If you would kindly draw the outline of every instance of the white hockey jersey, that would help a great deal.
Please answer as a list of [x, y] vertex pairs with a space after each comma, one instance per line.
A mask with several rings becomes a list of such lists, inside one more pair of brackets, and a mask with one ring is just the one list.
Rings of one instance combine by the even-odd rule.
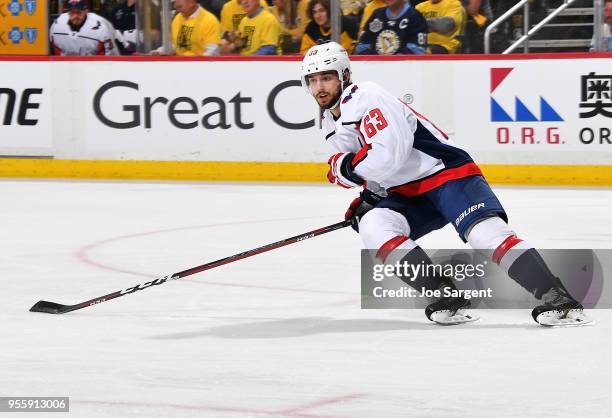
[[94, 13], [89, 12], [81, 28], [77, 31], [73, 31], [69, 24], [68, 17], [68, 13], [61, 14], [53, 23], [50, 29], [50, 38], [52, 46], [56, 55], [70, 55], [74, 56], [99, 55], [119, 55], [114, 39], [114, 29], [108, 20]]
[[467, 152], [457, 147], [447, 136], [424, 117], [412, 109], [406, 104], [373, 82], [363, 82], [349, 85], [342, 94], [340, 103], [341, 115], [337, 120], [329, 109], [324, 112], [322, 125], [327, 142], [340, 152], [347, 153], [354, 153], [351, 163], [352, 171], [368, 183], [376, 183], [388, 191], [410, 196], [424, 193], [451, 180], [476, 175], [482, 174]]

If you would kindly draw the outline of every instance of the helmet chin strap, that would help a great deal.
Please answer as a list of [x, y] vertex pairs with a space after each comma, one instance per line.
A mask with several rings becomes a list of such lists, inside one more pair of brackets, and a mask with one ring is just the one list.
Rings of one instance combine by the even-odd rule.
[[339, 70], [338, 73], [340, 84], [340, 93], [338, 97], [338, 99], [330, 109], [332, 109], [338, 106], [339, 106], [341, 97], [342, 97], [342, 92], [343, 94], [345, 88], [344, 83], [344, 74], [342, 74]]
[[342, 93], [344, 92], [345, 88], [351, 85], [352, 84], [350, 80], [347, 83], [345, 87], [343, 78], [341, 78], [341, 85], [340, 83], [341, 90], [337, 101], [328, 109], [332, 109], [338, 106], [339, 106], [341, 98], [342, 98]]
[[330, 110], [336, 108], [338, 105], [339, 107], [341, 96], [342, 98], [342, 93], [343, 89], [338, 97], [338, 100], [331, 106], [329, 108]]

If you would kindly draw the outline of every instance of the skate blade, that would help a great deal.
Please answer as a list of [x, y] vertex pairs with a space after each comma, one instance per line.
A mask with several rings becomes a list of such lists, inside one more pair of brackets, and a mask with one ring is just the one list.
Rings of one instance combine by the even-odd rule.
[[564, 313], [560, 311], [551, 311], [540, 314], [537, 318], [537, 321], [540, 325], [548, 327], [573, 327], [589, 325], [594, 325], [595, 321], [591, 318], [587, 316], [581, 311], [569, 311], [564, 317]]
[[453, 315], [451, 315], [451, 311], [447, 310], [443, 310], [435, 312], [431, 314], [431, 320], [438, 324], [443, 325], [458, 325], [469, 322], [473, 322], [479, 320], [480, 316], [474, 312], [468, 309], [460, 309]]

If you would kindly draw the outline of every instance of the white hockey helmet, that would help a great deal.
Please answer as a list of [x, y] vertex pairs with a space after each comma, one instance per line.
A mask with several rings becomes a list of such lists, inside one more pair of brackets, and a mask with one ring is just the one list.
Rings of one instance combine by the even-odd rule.
[[341, 85], [341, 90], [344, 90], [344, 84], [343, 75], [347, 69], [349, 72], [349, 81], [351, 72], [350, 67], [350, 61], [346, 49], [336, 42], [329, 42], [317, 45], [310, 48], [305, 55], [302, 62], [301, 75], [301, 79], [302, 85], [307, 92], [311, 94], [309, 87], [308, 75], [328, 71], [336, 71], [338, 75]]

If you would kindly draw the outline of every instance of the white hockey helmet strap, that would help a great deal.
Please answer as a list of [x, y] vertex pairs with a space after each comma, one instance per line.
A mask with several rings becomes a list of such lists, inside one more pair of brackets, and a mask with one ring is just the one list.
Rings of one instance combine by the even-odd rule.
[[341, 85], [342, 92], [345, 86], [344, 77], [345, 72], [348, 70], [349, 78], [346, 85], [350, 82], [351, 73], [350, 66], [350, 61], [346, 49], [336, 42], [328, 42], [323, 44], [313, 46], [306, 53], [302, 62], [301, 79], [302, 85], [309, 94], [312, 94], [309, 87], [308, 76], [317, 73], [331, 71], [336, 71], [338, 75]]

